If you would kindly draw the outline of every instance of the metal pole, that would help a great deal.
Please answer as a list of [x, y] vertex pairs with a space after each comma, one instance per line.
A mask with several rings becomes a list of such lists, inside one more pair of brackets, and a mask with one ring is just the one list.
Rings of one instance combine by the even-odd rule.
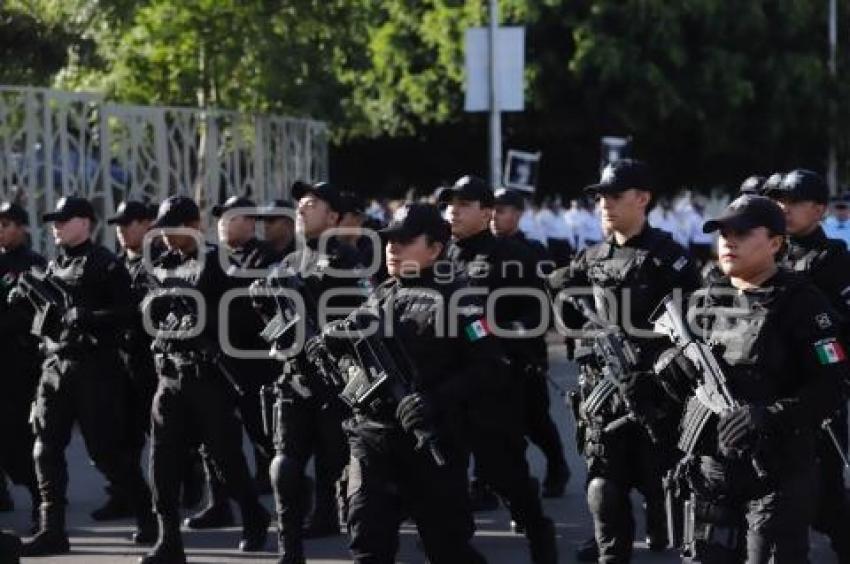
[[[830, 99], [829, 106], [830, 123], [829, 132], [829, 148], [827, 174], [827, 178], [830, 194], [834, 195], [838, 192], [837, 179], [837, 162], [835, 121], [836, 113], [836, 103], [834, 99]], [[830, 0], [829, 9], [829, 68], [831, 77], [835, 80], [837, 76], [837, 4], [836, 0]]]
[[489, 0], [489, 31], [488, 35], [489, 43], [489, 106], [490, 110], [489, 131], [490, 175], [490, 183], [495, 188], [500, 186], [502, 181], [502, 146], [501, 117], [498, 90], [498, 79], [496, 54], [497, 40], [497, 32], [499, 24], [498, 0]]

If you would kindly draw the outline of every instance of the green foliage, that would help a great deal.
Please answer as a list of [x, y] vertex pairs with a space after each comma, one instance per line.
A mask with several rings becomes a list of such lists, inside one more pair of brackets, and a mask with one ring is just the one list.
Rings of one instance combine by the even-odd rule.
[[[526, 113], [505, 116], [506, 145], [544, 150], [542, 180], [551, 189], [589, 180], [595, 174], [599, 135], [633, 135], [638, 154], [653, 161], [667, 185], [729, 183], [750, 172], [803, 165], [822, 170], [829, 132], [836, 132], [842, 157], [850, 154], [843, 132], [850, 121], [850, 110], [837, 103], [848, 95], [847, 57], [839, 56], [839, 81], [831, 79], [826, 63], [826, 0], [678, 0], [500, 0], [502, 24], [527, 26]], [[13, 50], [3, 52], [5, 81], [43, 83], [48, 75], [61, 88], [99, 88], [118, 100], [156, 104], [206, 104], [249, 111], [272, 111], [331, 120], [339, 144], [361, 147], [360, 139], [395, 137], [418, 138], [428, 148], [428, 137], [459, 129], [484, 129], [482, 118], [463, 114], [463, 30], [487, 22], [487, 0], [9, 0], [5, 14], [16, 15], [11, 27], [51, 46], [26, 59]], [[460, 169], [479, 163], [481, 154], [470, 155], [467, 135], [454, 146], [443, 144], [434, 151], [445, 150]], [[839, 0], [840, 51], [848, 48], [846, 25], [850, 0]]]

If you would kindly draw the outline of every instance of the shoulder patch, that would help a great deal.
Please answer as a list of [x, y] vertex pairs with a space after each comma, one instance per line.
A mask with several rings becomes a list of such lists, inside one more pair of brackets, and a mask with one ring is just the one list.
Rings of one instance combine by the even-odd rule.
[[483, 317], [467, 325], [464, 329], [464, 334], [470, 342], [475, 342], [491, 334], [489, 327], [485, 318]]
[[846, 360], [846, 354], [840, 342], [834, 338], [830, 338], [819, 341], [814, 344], [817, 357], [820, 364], [827, 365], [837, 363]]
[[818, 327], [823, 330], [830, 328], [833, 324], [830, 317], [828, 313], [821, 313], [815, 316], [815, 321]]

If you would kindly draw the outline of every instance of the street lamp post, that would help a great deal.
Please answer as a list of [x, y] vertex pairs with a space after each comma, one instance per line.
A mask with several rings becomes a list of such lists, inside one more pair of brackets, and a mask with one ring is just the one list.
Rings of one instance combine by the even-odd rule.
[[496, 51], [498, 42], [497, 35], [499, 23], [498, 0], [489, 0], [489, 26], [488, 30], [489, 48], [489, 112], [489, 122], [490, 183], [495, 188], [501, 186], [502, 154], [501, 109], [499, 104], [498, 87], [499, 79], [497, 69]]

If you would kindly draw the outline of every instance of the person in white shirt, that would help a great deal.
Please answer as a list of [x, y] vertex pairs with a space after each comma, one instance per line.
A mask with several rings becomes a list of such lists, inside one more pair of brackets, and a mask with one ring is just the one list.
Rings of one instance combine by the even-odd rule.
[[553, 199], [542, 205], [540, 210], [537, 214], [537, 223], [546, 239], [546, 243], [550, 254], [557, 266], [566, 266], [571, 259], [574, 248], [572, 244], [573, 235], [563, 216], [559, 203]]
[[529, 239], [535, 240], [541, 243], [545, 246], [547, 243], [546, 237], [538, 222], [537, 214], [535, 208], [537, 207], [532, 204], [526, 207], [520, 219], [519, 228], [526, 236]]
[[826, 236], [831, 239], [836, 239], [844, 241], [850, 249], [850, 192], [835, 199], [832, 206], [833, 212], [824, 222], [823, 226]]

